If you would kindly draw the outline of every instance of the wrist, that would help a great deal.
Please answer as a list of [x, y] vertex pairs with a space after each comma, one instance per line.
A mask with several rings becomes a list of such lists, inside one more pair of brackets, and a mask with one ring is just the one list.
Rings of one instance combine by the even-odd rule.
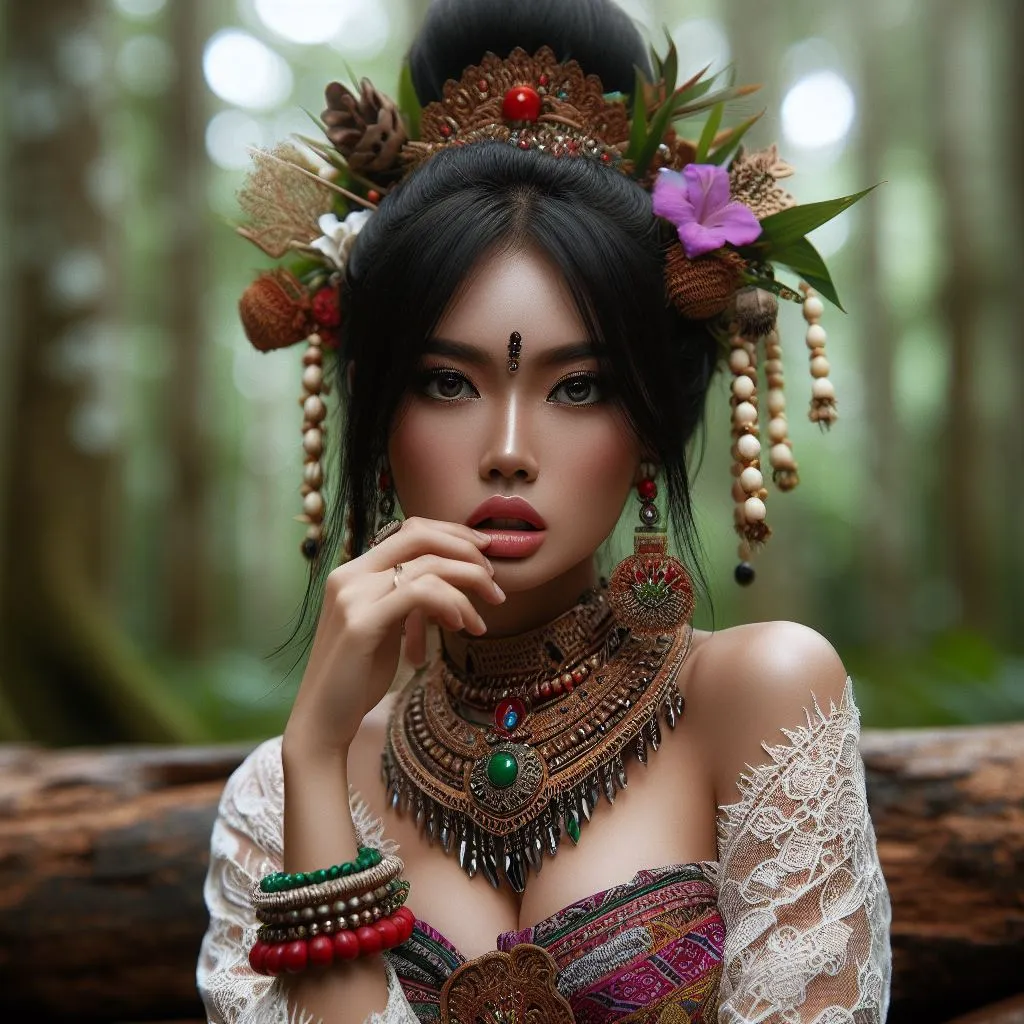
[[333, 737], [331, 742], [326, 742], [320, 737], [311, 736], [309, 732], [289, 724], [284, 731], [282, 741], [282, 761], [286, 771], [289, 766], [298, 767], [318, 767], [333, 772], [341, 771], [347, 775], [347, 763], [351, 740], [344, 737]]

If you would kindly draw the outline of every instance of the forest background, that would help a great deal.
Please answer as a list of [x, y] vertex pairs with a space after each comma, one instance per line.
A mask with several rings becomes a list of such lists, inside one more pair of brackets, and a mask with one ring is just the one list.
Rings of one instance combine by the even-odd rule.
[[[237, 319], [237, 298], [266, 261], [231, 229], [251, 146], [271, 146], [293, 131], [308, 133], [326, 81], [366, 76], [389, 95], [426, 0], [8, 0], [0, 5], [0, 482], [0, 738], [56, 744], [257, 739], [282, 729], [300, 676], [301, 647], [268, 656], [293, 628], [308, 575], [299, 548], [300, 350], [260, 355], [246, 342]], [[776, 140], [798, 174], [787, 183], [800, 201], [815, 201], [884, 182], [871, 196], [812, 237], [828, 260], [848, 314], [825, 314], [841, 419], [826, 437], [798, 414], [809, 387], [798, 307], [785, 310], [782, 323], [793, 438], [804, 484], [768, 502], [775, 536], [758, 562], [759, 582], [745, 591], [734, 585], [725, 382], [716, 383], [695, 499], [712, 598], [698, 613], [702, 627], [778, 617], [806, 622], [832, 640], [854, 675], [866, 725], [894, 726], [1024, 719], [1024, 430], [1021, 425], [1024, 168], [1024, 4], [1010, 0], [631, 0], [623, 5], [657, 45], [666, 26], [680, 50], [681, 73], [736, 64], [738, 80], [764, 84], [735, 114], [768, 111], [747, 137], [754, 148]], [[625, 523], [607, 555], [623, 553], [631, 526]]]

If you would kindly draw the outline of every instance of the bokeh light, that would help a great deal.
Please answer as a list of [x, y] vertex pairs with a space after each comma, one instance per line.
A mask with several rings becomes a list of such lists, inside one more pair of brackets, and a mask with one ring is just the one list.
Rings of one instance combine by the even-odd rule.
[[834, 70], [819, 70], [804, 75], [788, 90], [782, 102], [781, 117], [784, 135], [790, 145], [806, 149], [824, 148], [842, 142], [848, 134], [854, 121], [856, 105], [852, 89], [845, 79]]
[[206, 81], [212, 92], [227, 103], [250, 109], [270, 109], [286, 101], [291, 94], [293, 81], [291, 69], [282, 57], [265, 44], [250, 34], [239, 29], [224, 29], [214, 34], [206, 44], [203, 59], [203, 70]]
[[[300, 44], [314, 44], [328, 42], [336, 35], [350, 16], [359, 12], [363, 5], [356, 0], [255, 0], [255, 13], [265, 26], [283, 39]], [[362, 13], [368, 13], [372, 5], [367, 5]]]
[[250, 149], [264, 146], [266, 142], [266, 133], [263, 125], [248, 113], [237, 109], [229, 109], [218, 112], [208, 122], [205, 134], [205, 146], [211, 161], [221, 168], [232, 170], [247, 169], [251, 162]]

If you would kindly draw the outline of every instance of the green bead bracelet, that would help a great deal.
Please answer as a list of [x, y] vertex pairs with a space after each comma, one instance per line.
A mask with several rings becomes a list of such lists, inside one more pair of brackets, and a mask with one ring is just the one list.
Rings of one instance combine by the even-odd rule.
[[268, 893], [282, 892], [312, 884], [317, 884], [366, 871], [380, 863], [383, 855], [377, 850], [367, 847], [361, 847], [355, 860], [315, 871], [294, 873], [276, 872], [262, 878], [259, 884], [261, 891]]

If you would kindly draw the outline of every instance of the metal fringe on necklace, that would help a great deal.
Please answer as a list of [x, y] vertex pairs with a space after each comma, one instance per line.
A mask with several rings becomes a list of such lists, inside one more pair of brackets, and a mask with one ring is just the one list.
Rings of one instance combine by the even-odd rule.
[[[441, 659], [431, 664], [407, 685], [394, 707], [382, 756], [383, 775], [392, 807], [412, 815], [431, 843], [437, 841], [446, 854], [455, 854], [470, 878], [480, 871], [496, 889], [503, 879], [519, 894], [525, 890], [530, 869], [539, 874], [545, 855], [555, 857], [564, 835], [579, 843], [582, 821], [590, 821], [603, 793], [610, 805], [627, 784], [626, 765], [632, 753], [643, 763], [662, 744], [661, 719], [672, 729], [683, 712], [683, 699], [674, 681], [691, 644], [692, 630], [688, 623], [672, 634], [640, 638], [611, 623], [613, 628], [590, 644], [608, 657], [563, 699], [534, 708], [531, 700], [478, 677], [475, 690], [504, 696], [495, 709], [495, 721], [487, 726], [465, 720], [445, 682], [452, 675]], [[542, 629], [530, 638], [546, 646]], [[560, 655], [569, 655], [563, 643], [553, 645]], [[576, 609], [594, 615], [585, 603]], [[609, 625], [604, 613], [602, 634]]]

